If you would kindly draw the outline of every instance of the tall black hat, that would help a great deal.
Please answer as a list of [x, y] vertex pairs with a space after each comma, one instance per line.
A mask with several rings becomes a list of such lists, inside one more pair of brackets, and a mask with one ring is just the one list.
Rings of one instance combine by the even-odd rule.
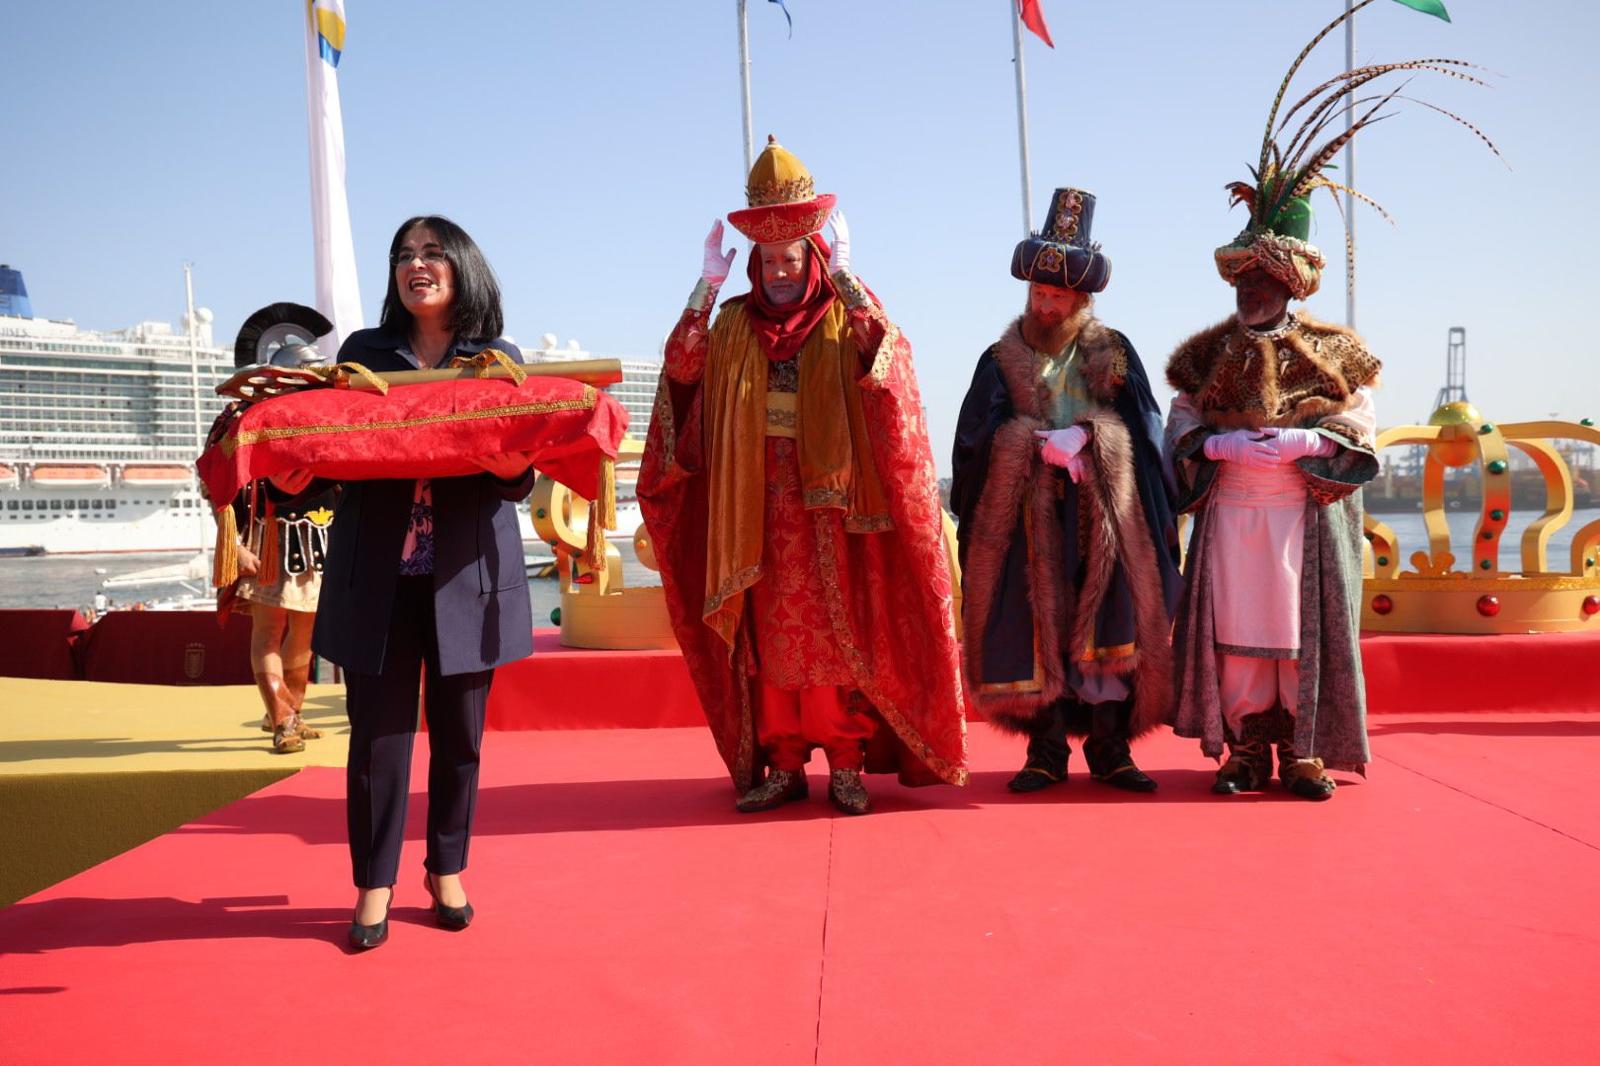
[[1011, 274], [1018, 279], [1091, 293], [1102, 291], [1110, 281], [1111, 261], [1090, 238], [1096, 197], [1089, 191], [1068, 187], [1055, 189], [1043, 228], [1018, 244], [1013, 255]]
[[316, 340], [333, 330], [332, 323], [313, 308], [290, 302], [279, 302], [267, 306], [251, 314], [240, 327], [234, 350], [236, 367], [265, 364], [276, 361], [273, 354], [289, 345], [313, 346]]

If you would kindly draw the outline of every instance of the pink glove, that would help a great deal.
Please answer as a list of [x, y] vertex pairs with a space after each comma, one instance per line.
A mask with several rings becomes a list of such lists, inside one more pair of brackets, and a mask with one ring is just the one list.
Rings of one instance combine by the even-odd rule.
[[1078, 424], [1063, 429], [1046, 431], [1042, 430], [1034, 431], [1034, 435], [1042, 441], [1041, 455], [1045, 462], [1058, 467], [1066, 467], [1069, 463], [1083, 448], [1089, 440], [1089, 433]]
[[1081, 484], [1089, 465], [1089, 459], [1086, 453], [1080, 452], [1067, 461], [1066, 469], [1071, 480], [1075, 484]]
[[1285, 428], [1277, 430], [1273, 443], [1280, 457], [1283, 462], [1292, 462], [1305, 457], [1326, 457], [1334, 455], [1339, 447], [1335, 442], [1310, 429]]
[[1206, 458], [1216, 461], [1233, 462], [1256, 468], [1270, 468], [1284, 461], [1271, 440], [1271, 430], [1260, 431], [1241, 429], [1224, 434], [1214, 435], [1206, 440], [1203, 449]]

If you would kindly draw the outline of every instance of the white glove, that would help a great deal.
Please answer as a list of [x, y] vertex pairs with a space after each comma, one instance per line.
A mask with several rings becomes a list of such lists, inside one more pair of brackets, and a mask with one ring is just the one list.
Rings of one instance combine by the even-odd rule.
[[1082, 450], [1089, 440], [1089, 433], [1078, 424], [1063, 429], [1046, 431], [1042, 430], [1034, 430], [1034, 435], [1042, 441], [1041, 455], [1045, 462], [1058, 467], [1067, 467], [1072, 459]]
[[1271, 439], [1273, 430], [1258, 431], [1241, 429], [1224, 434], [1214, 435], [1206, 440], [1203, 448], [1206, 458], [1216, 461], [1233, 462], [1256, 468], [1270, 468], [1284, 461]]
[[1280, 457], [1283, 462], [1292, 462], [1305, 457], [1327, 457], [1336, 453], [1338, 446], [1335, 442], [1309, 429], [1286, 428], [1277, 430], [1273, 443]]
[[848, 226], [842, 211], [836, 210], [828, 221], [834, 235], [831, 244], [831, 253], [827, 272], [831, 275], [844, 271], [848, 272], [850, 268], [850, 246]]
[[719, 287], [728, 277], [732, 263], [736, 255], [736, 249], [731, 249], [724, 253], [722, 247], [724, 228], [722, 220], [718, 219], [714, 224], [705, 241], [701, 280], [713, 287]]

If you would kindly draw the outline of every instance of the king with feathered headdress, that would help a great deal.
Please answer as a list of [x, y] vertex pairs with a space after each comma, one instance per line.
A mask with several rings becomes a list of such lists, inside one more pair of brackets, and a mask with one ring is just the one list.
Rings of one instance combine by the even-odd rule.
[[[1176, 733], [1199, 739], [1207, 756], [1229, 755], [1212, 788], [1219, 794], [1258, 791], [1271, 779], [1276, 743], [1279, 778], [1297, 796], [1320, 801], [1334, 794], [1327, 768], [1361, 772], [1369, 758], [1357, 627], [1362, 541], [1360, 487], [1378, 473], [1372, 395], [1381, 365], [1354, 331], [1288, 309], [1317, 291], [1326, 258], [1310, 240], [1313, 220], [1310, 195], [1324, 188], [1384, 209], [1326, 174], [1338, 152], [1401, 100], [1421, 104], [1467, 127], [1494, 150], [1482, 132], [1453, 113], [1403, 94], [1412, 79], [1428, 74], [1483, 85], [1472, 64], [1456, 59], [1418, 59], [1368, 65], [1341, 72], [1284, 107], [1294, 75], [1317, 44], [1372, 0], [1362, 0], [1319, 32], [1293, 61], [1272, 103], [1251, 181], [1229, 183], [1231, 198], [1251, 211], [1243, 232], [1213, 254], [1220, 275], [1236, 289], [1237, 314], [1183, 342], [1168, 362], [1167, 379], [1177, 391], [1168, 419], [1167, 445], [1178, 476], [1181, 509], [1196, 515], [1174, 637], [1177, 687]], [[1449, 21], [1440, 0], [1397, 1]]]

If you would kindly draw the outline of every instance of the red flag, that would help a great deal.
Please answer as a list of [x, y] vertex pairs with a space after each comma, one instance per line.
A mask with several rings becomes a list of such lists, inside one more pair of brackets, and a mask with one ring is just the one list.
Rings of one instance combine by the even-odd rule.
[[1051, 37], [1042, 12], [1040, 0], [1017, 0], [1019, 13], [1022, 21], [1026, 27], [1049, 46], [1054, 47]]

